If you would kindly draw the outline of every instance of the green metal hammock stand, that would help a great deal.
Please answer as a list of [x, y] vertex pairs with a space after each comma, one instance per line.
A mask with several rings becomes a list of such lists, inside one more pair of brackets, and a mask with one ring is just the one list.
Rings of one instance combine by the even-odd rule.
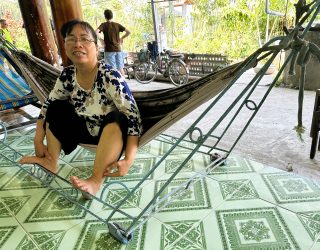
[[[132, 188], [127, 187], [124, 183], [117, 181], [109, 181], [104, 186], [99, 197], [92, 196], [92, 203], [98, 204], [102, 207], [112, 208], [106, 219], [90, 210], [80, 200], [81, 192], [73, 187], [68, 180], [50, 172], [38, 165], [28, 166], [21, 166], [17, 162], [22, 155], [5, 143], [6, 132], [4, 132], [2, 145], [14, 152], [11, 156], [0, 154], [5, 158], [42, 182], [45, 186], [56, 191], [69, 201], [80, 207], [100, 221], [107, 225], [111, 235], [121, 242], [126, 244], [132, 239], [134, 231], [142, 225], [152, 216], [180, 196], [193, 185], [223, 163], [235, 146], [259, 110], [280, 76], [285, 67], [291, 62], [291, 70], [296, 62], [303, 68], [312, 52], [320, 60], [320, 49], [313, 44], [306, 42], [303, 38], [315, 19], [320, 10], [320, 0], [317, 0], [310, 8], [295, 28], [287, 35], [274, 38], [254, 53], [243, 62], [226, 68], [199, 80], [202, 84], [194, 88], [191, 83], [173, 90], [179, 92], [184, 88], [188, 89], [192, 94], [172, 111], [152, 125], [145, 132], [141, 139], [141, 145], [145, 144], [157, 135], [161, 134], [167, 127], [171, 125], [170, 121], [177, 121], [203, 103], [211, 99], [211, 103], [206, 103], [206, 107], [202, 113], [184, 133], [174, 141], [170, 149], [161, 157], [144, 177]], [[187, 139], [193, 146], [189, 148], [189, 152], [171, 175], [163, 184], [159, 190], [150, 200], [138, 215], [133, 215], [123, 210], [125, 203], [161, 165], [167, 157], [174, 153]], [[258, 61], [267, 58], [267, 62], [248, 84], [246, 84], [240, 94], [236, 96], [228, 108], [221, 114], [214, 113], [215, 121], [206, 127], [206, 131], [202, 130], [200, 123], [215, 107], [219, 107], [220, 102], [241, 75], [247, 70], [255, 66]], [[218, 157], [182, 184], [164, 195], [164, 191], [170, 183], [194, 156], [198, 151], [205, 154], [220, 153]], [[263, 96], [255, 97], [255, 90], [264, 74], [278, 54], [283, 50], [292, 50], [271, 84], [267, 87]], [[235, 120], [244, 111], [251, 114], [247, 117], [247, 122], [238, 133], [237, 137], [226, 147], [221, 146], [221, 142]], [[112, 185], [119, 185], [128, 192], [122, 200], [114, 204], [105, 202], [105, 192]], [[119, 222], [119, 215], [123, 216], [131, 222], [126, 227]], [[149, 94], [156, 96], [173, 94], [168, 90]], [[300, 27], [308, 17], [309, 21], [303, 32], [299, 32]], [[137, 93], [134, 98], [149, 99], [142, 93]], [[303, 97], [303, 75], [300, 90]], [[299, 105], [302, 105], [302, 99], [300, 95]], [[153, 110], [158, 106], [151, 106]], [[25, 71], [24, 77], [29, 73]], [[29, 74], [29, 78], [34, 77]]]

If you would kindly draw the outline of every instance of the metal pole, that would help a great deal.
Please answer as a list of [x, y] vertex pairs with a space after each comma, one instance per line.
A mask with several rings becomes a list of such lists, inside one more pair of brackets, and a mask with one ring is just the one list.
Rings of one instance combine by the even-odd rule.
[[[153, 20], [154, 32], [155, 40], [158, 44], [159, 42], [159, 38], [158, 40], [159, 34], [159, 29], [158, 22], [157, 13], [155, 5], [154, 0], [151, 0], [152, 14]], [[161, 48], [161, 45], [160, 46]]]

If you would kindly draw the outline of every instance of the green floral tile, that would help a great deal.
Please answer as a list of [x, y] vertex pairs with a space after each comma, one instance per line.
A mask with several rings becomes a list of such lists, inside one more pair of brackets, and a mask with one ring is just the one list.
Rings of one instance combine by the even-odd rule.
[[34, 139], [34, 137], [32, 136], [22, 136], [19, 140], [18, 139], [14, 145], [12, 145], [14, 149], [19, 150], [17, 151], [21, 151], [18, 149], [29, 148], [30, 148], [30, 145], [33, 145]]
[[72, 154], [72, 158], [68, 161], [72, 163], [75, 162], [82, 162], [91, 161], [93, 162], [95, 158], [95, 153], [85, 149], [86, 148], [78, 147], [76, 151]]
[[136, 153], [141, 154], [147, 154], [151, 152], [152, 146], [149, 142], [148, 144], [146, 144], [143, 146], [139, 147], [138, 152]]
[[[133, 166], [130, 167], [128, 174], [123, 177], [110, 178], [106, 179], [106, 181], [110, 181], [110, 180], [126, 182], [135, 181], [139, 181], [144, 177], [146, 173], [148, 173], [153, 166], [154, 166], [156, 159], [155, 157], [151, 157], [146, 158], [140, 158], [135, 160]], [[154, 173], [153, 173], [146, 179], [151, 181], [154, 177]]]
[[33, 154], [34, 150], [33, 148], [26, 149], [22, 149], [17, 152], [20, 154], [17, 154], [10, 149], [6, 148], [0, 151], [0, 168], [3, 167], [9, 167], [13, 166], [12, 162], [11, 161], [17, 162], [21, 157], [20, 155], [29, 155]]
[[318, 211], [311, 211], [307, 212], [299, 213], [299, 218], [301, 222], [305, 228], [312, 239], [320, 242], [320, 240], [318, 237], [320, 233], [320, 210], [316, 210]]
[[269, 167], [258, 174], [253, 175], [248, 177], [253, 184], [259, 198], [269, 202], [270, 204], [274, 204], [280, 206], [289, 210], [296, 213], [304, 212], [313, 211], [320, 207], [320, 202], [317, 196], [318, 190], [319, 185], [315, 182], [303, 177], [277, 169], [273, 169]]
[[[128, 193], [126, 189], [122, 188], [120, 189], [107, 189], [106, 192], [105, 199], [102, 199], [106, 201], [105, 202], [114, 206], [116, 206], [125, 199]], [[124, 204], [120, 207], [123, 209], [128, 208], [134, 208], [138, 207], [140, 203], [142, 190], [140, 189], [137, 190], [137, 191], [133, 193], [130, 197], [126, 199]], [[112, 209], [109, 207], [103, 206], [103, 209]]]
[[202, 222], [189, 220], [183, 221], [174, 221], [162, 224], [161, 233], [161, 240], [162, 238], [160, 249], [174, 249], [178, 250], [193, 249], [207, 249], [206, 242], [204, 235], [204, 230]]
[[5, 243], [10, 237], [17, 227], [18, 226], [0, 226], [0, 249], [2, 249], [2, 247]]
[[283, 217], [275, 207], [266, 208], [239, 209], [221, 210], [216, 211], [216, 214], [223, 243], [225, 249], [237, 249], [241, 250], [260, 249], [300, 249], [300, 248], [297, 242], [294, 238]]
[[19, 244], [16, 249], [37, 249], [59, 249], [59, 246], [62, 239], [64, 237], [65, 231], [59, 230], [55, 230], [57, 231], [51, 231], [33, 232], [29, 232], [29, 234], [24, 237], [23, 238]]
[[160, 155], [159, 152], [159, 148], [160, 142], [154, 140], [144, 145], [139, 147], [137, 154], [137, 158], [155, 157], [158, 157]]
[[[57, 192], [52, 190], [48, 190], [48, 191], [43, 197], [26, 219], [25, 221], [26, 223], [31, 222], [35, 222], [54, 221], [58, 220], [61, 221], [65, 220], [84, 219], [86, 215], [86, 211], [77, 206], [62, 196]], [[84, 207], [89, 208], [91, 201], [86, 201], [82, 199], [79, 199], [79, 203], [83, 205]], [[65, 189], [64, 192], [71, 192], [71, 189]]]
[[1, 182], [1, 178], [6, 174], [6, 172], [0, 171], [0, 180]]
[[25, 127], [25, 128], [21, 130], [19, 129], [18, 131], [25, 136], [29, 136], [34, 137], [35, 132], [36, 128], [35, 126], [31, 125], [27, 127]]
[[[162, 209], [153, 216], [162, 221], [167, 221], [163, 218], [168, 218], [172, 213], [173, 219], [177, 219], [177, 213], [182, 216], [185, 212], [189, 216], [191, 215], [186, 211], [196, 214], [198, 219], [202, 219], [205, 214], [219, 206], [225, 200], [241, 200], [240, 196], [246, 195], [248, 199], [257, 199], [250, 196], [252, 191], [248, 194], [244, 191], [248, 190], [244, 187], [239, 190], [238, 197], [232, 197], [232, 195], [236, 195], [237, 187], [233, 189], [235, 192], [227, 193], [222, 191], [220, 183], [217, 181], [207, 177], [202, 177], [190, 184], [188, 189], [184, 189], [181, 195], [175, 199], [170, 199], [173, 197], [167, 197], [167, 199], [156, 206], [157, 211], [160, 207]], [[166, 179], [160, 181], [156, 181], [143, 187], [142, 206], [140, 206], [142, 210], [155, 195], [163, 185]], [[173, 190], [182, 185], [183, 188], [187, 187], [189, 178], [173, 179], [168, 187], [164, 189], [164, 191], [158, 200], [160, 200]], [[168, 202], [164, 208], [162, 206], [164, 202]], [[154, 186], [154, 193], [149, 192]]]
[[[113, 250], [124, 249], [128, 250], [139, 249], [143, 249], [146, 231], [146, 225], [144, 225], [135, 231], [134, 230], [133, 236], [129, 244], [125, 245], [121, 244], [114, 238], [109, 234], [107, 225], [103, 223], [97, 221], [91, 220], [87, 220], [84, 224], [80, 233], [76, 244], [73, 249], [81, 249], [85, 250], [90, 249], [106, 249], [110, 250], [115, 249]], [[130, 225], [130, 221], [123, 219], [117, 219], [117, 222], [125, 228], [126, 228]]]
[[0, 150], [2, 150], [6, 148], [8, 144], [9, 145], [10, 145], [22, 136], [21, 135], [20, 133], [16, 133], [14, 134], [10, 134], [4, 141], [1, 137], [0, 142]]
[[8, 180], [3, 183], [0, 183], [0, 190], [4, 190], [2, 191], [9, 190], [14, 190], [27, 189], [42, 188], [45, 186], [41, 182], [23, 170], [18, 170], [14, 176], [13, 176]]
[[69, 172], [65, 177], [66, 180], [70, 180], [70, 177], [75, 175], [76, 176], [80, 178], [80, 179], [84, 179], [88, 178], [92, 175], [93, 171], [93, 165], [88, 165], [90, 166], [81, 166], [77, 167], [69, 168]]
[[[211, 171], [210, 171], [209, 175], [213, 177], [211, 178], [215, 178], [216, 175], [229, 174], [239, 174], [239, 173], [243, 174], [255, 172], [255, 170], [252, 164], [248, 161], [246, 159], [235, 156], [229, 156], [226, 161], [226, 164], [223, 165], [215, 168]], [[209, 161], [208, 164], [210, 163]]]
[[[168, 178], [173, 174], [177, 173], [177, 174], [176, 178], [182, 178], [191, 176], [197, 173], [199, 167], [199, 163], [197, 158], [195, 157], [189, 160], [185, 163], [184, 164], [185, 158], [189, 156], [185, 154], [181, 154], [179, 155], [171, 155], [167, 157], [164, 159], [161, 157], [156, 158], [155, 163], [159, 164], [159, 165], [154, 172], [154, 178], [152, 179], [164, 179]], [[201, 168], [204, 169], [203, 166], [203, 161], [202, 164]], [[180, 171], [177, 171], [178, 168], [181, 168]]]
[[32, 197], [29, 195], [25, 195], [27, 196], [14, 196], [4, 197], [0, 197], [0, 218], [12, 217], [12, 215], [16, 215], [22, 208], [30, 199]]
[[[105, 179], [105, 183], [107, 183], [111, 181], [119, 181], [123, 182], [138, 181], [150, 170], [154, 163], [155, 162], [155, 158], [151, 157], [153, 158], [144, 158], [136, 159], [133, 165], [130, 169], [127, 175], [123, 177], [111, 178], [107, 178]], [[86, 162], [78, 162], [75, 164], [72, 162], [68, 163], [69, 167], [68, 166], [69, 173], [65, 174], [64, 175], [67, 180], [69, 180], [71, 176], [75, 175], [76, 176], [83, 179], [90, 177], [92, 175], [93, 167], [93, 163], [92, 161], [90, 165]], [[147, 180], [153, 179], [153, 172], [150, 177], [147, 178]], [[77, 166], [75, 167], [70, 167], [70, 165]]]
[[[133, 238], [128, 245], [119, 244], [108, 232], [108, 227], [92, 215], [70, 202], [54, 191], [46, 188], [38, 181], [0, 156], [0, 249], [139, 249], [143, 250], [210, 249], [263, 249], [320, 249], [319, 202], [320, 187], [318, 183], [279, 170], [266, 167], [259, 163], [233, 155], [228, 158], [226, 164], [213, 169], [208, 176], [202, 176], [194, 182], [190, 182], [190, 177], [203, 171], [210, 162], [209, 155], [198, 152], [194, 155], [165, 189], [160, 199], [181, 185], [188, 187], [182, 195], [173, 200], [161, 211], [151, 215], [142, 226], [134, 229]], [[136, 185], [163, 155], [169, 150], [176, 139], [165, 136], [154, 140], [140, 148], [135, 162], [127, 176], [120, 178], [107, 178], [104, 185], [114, 182], [104, 190], [101, 199], [115, 206], [126, 196], [127, 191], [114, 181], [121, 181], [130, 189]], [[171, 154], [134, 194], [127, 199], [121, 208], [124, 212], [134, 217], [142, 211], [171, 175], [189, 154], [194, 144], [184, 140], [179, 147]], [[69, 155], [61, 155], [59, 175], [69, 180], [71, 174], [82, 178], [86, 178], [91, 175], [94, 158], [94, 153], [80, 147]], [[34, 128], [10, 132], [7, 142], [20, 153], [30, 154], [34, 151], [32, 141], [34, 134]], [[96, 201], [85, 201], [79, 198], [80, 204], [105, 220], [110, 214], [111, 209]], [[127, 228], [130, 224], [130, 220], [119, 213], [115, 213], [114, 220]], [[51, 184], [56, 187], [64, 188], [67, 192], [71, 192], [70, 184], [54, 180]], [[12, 152], [2, 147], [0, 142], [0, 152], [12, 157]], [[209, 148], [201, 147], [205, 152]]]
[[12, 167], [13, 165], [11, 161], [12, 160], [5, 157], [1, 154], [0, 155], [0, 169], [5, 168]]
[[259, 197], [257, 192], [254, 186], [250, 180], [244, 179], [239, 179], [235, 180], [219, 181], [220, 188], [223, 195], [224, 200], [242, 200], [255, 199]]
[[[184, 141], [182, 141], [179, 145], [178, 147], [177, 145], [171, 153], [172, 155], [181, 154], [187, 154], [191, 152], [191, 148], [192, 150], [195, 146], [195, 144], [190, 142]], [[159, 155], [163, 155], [169, 151], [173, 146], [173, 144], [171, 144], [164, 142], [160, 142], [159, 151]], [[175, 143], [175, 140], [172, 142]]]
[[311, 250], [315, 250], [320, 249], [320, 235], [319, 233], [318, 238], [314, 243], [314, 244], [311, 249]]
[[[167, 174], [174, 173], [177, 169], [177, 168], [181, 166], [181, 165], [184, 161], [184, 159], [167, 159], [169, 160], [165, 160], [165, 173]], [[194, 162], [191, 160], [185, 164], [181, 170], [181, 172], [194, 172], [195, 168], [194, 166]]]
[[29, 247], [25, 247], [23, 248], [19, 247], [20, 244], [23, 238], [29, 237], [29, 233], [27, 233], [23, 225], [17, 221], [12, 220], [12, 222], [13, 222], [11, 226], [1, 227], [0, 228], [0, 235], [6, 231], [5, 229], [2, 233], [1, 228], [12, 228], [12, 230], [10, 230], [10, 236], [3, 242], [1, 242], [1, 235], [0, 238], [0, 249], [6, 250], [17, 249], [41, 249], [41, 250], [46, 248], [39, 248], [34, 240], [33, 243], [29, 244]]
[[[176, 211], [180, 210], [201, 209], [206, 209], [211, 208], [211, 202], [209, 198], [208, 190], [206, 182], [204, 179], [200, 179], [200, 180], [196, 182], [183, 192], [181, 196], [178, 197], [165, 207], [161, 212]], [[188, 179], [173, 179], [170, 183], [164, 190], [158, 199], [161, 199], [172, 191], [178, 188], [182, 185], [183, 187], [187, 187], [188, 183]], [[160, 181], [156, 181], [155, 189], [154, 194], [158, 193], [166, 181], [162, 180]]]
[[314, 181], [289, 173], [280, 173], [262, 174], [262, 177], [269, 189], [277, 203], [282, 204], [288, 203], [315, 202], [320, 202], [320, 185]]

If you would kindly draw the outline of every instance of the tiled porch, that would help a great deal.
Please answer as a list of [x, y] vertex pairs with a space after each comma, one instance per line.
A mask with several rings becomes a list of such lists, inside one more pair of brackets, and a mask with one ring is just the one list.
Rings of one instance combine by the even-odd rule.
[[[320, 183], [234, 155], [229, 157], [225, 166], [218, 167], [186, 189], [185, 193], [162, 210], [150, 217], [144, 225], [134, 231], [133, 240], [127, 245], [122, 245], [109, 235], [107, 226], [83, 210], [69, 202], [56, 192], [45, 187], [38, 181], [4, 158], [3, 155], [10, 156], [13, 152], [1, 144], [0, 179], [0, 249], [7, 249], [129, 249], [164, 249], [171, 250], [182, 249], [301, 249], [320, 249]], [[135, 216], [141, 211], [187, 154], [186, 149], [180, 148], [173, 152], [122, 207], [124, 211]], [[141, 148], [134, 165], [127, 176], [116, 179], [125, 183], [129, 187], [133, 187], [150, 168], [170, 148], [169, 144], [157, 138]], [[80, 147], [70, 155], [61, 157], [59, 175], [67, 179], [73, 173], [83, 176], [90, 175], [93, 163], [94, 154]], [[199, 153], [194, 156], [165, 190], [166, 193], [185, 182], [196, 173], [202, 173], [205, 166], [209, 165], [209, 155]], [[34, 126], [11, 132], [5, 142], [21, 154], [32, 154]], [[110, 185], [102, 198], [115, 205], [126, 193], [119, 185]], [[95, 201], [82, 201], [83, 205], [103, 218], [107, 218], [111, 210]], [[129, 219], [116, 213], [116, 221], [128, 226]], [[183, 143], [188, 147], [188, 142]]]

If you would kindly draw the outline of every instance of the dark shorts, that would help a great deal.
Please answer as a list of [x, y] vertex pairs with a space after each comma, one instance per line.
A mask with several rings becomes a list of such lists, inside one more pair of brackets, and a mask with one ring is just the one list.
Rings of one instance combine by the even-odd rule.
[[101, 135], [105, 126], [108, 124], [116, 122], [119, 126], [122, 132], [123, 146], [123, 150], [125, 147], [127, 139], [128, 123], [127, 117], [122, 113], [118, 111], [113, 111], [108, 114], [102, 122], [98, 135], [99, 136], [92, 136], [89, 132], [86, 125], [86, 121], [82, 118], [77, 115], [73, 106], [67, 101], [56, 100], [50, 104], [47, 110], [46, 117], [46, 121], [49, 125], [49, 129], [58, 140], [61, 144], [62, 149], [66, 155], [71, 153], [80, 143], [98, 145]]

